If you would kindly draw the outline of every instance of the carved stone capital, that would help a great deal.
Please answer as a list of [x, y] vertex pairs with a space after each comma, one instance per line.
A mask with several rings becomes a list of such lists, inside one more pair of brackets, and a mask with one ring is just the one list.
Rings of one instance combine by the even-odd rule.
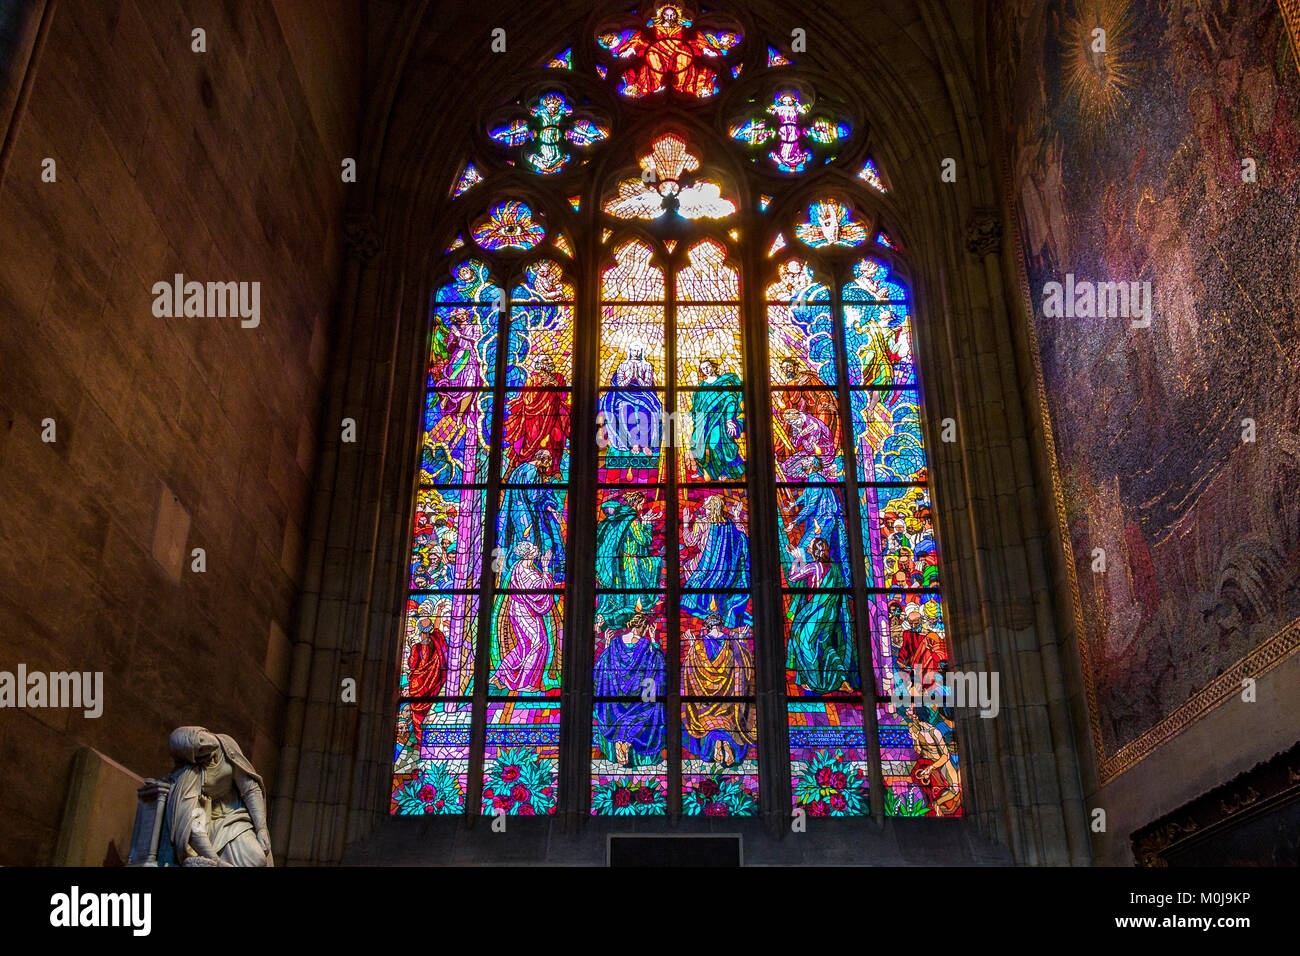
[[367, 213], [348, 213], [344, 219], [344, 247], [346, 256], [366, 263], [375, 257], [380, 251], [380, 244], [373, 214]]
[[969, 252], [980, 257], [999, 253], [1003, 232], [1003, 224], [1001, 218], [995, 210], [980, 210], [973, 211], [967, 222], [966, 231], [966, 246]]

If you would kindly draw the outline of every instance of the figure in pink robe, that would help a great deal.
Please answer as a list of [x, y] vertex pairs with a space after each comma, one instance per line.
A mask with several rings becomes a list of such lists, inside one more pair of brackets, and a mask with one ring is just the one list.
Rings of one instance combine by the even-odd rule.
[[552, 650], [557, 648], [554, 616], [555, 594], [537, 589], [548, 589], [556, 586], [550, 570], [551, 552], [540, 553], [532, 542], [520, 542], [514, 549], [517, 559], [503, 582], [503, 588], [525, 590], [533, 593], [502, 594], [497, 599], [494, 617], [497, 647], [493, 656], [497, 661], [490, 682], [499, 688], [520, 692], [543, 693], [559, 687], [559, 666], [558, 653], [552, 660]]

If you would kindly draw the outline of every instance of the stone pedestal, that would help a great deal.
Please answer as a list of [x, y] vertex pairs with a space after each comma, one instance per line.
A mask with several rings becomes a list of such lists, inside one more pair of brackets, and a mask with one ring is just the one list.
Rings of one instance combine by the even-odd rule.
[[137, 792], [139, 799], [127, 865], [131, 866], [158, 867], [158, 851], [164, 822], [166, 802], [172, 785], [167, 780], [147, 779]]

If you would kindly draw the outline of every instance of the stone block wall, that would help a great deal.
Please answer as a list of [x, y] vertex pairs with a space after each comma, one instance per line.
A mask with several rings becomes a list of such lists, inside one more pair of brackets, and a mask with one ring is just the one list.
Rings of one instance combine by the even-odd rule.
[[[0, 203], [0, 671], [103, 671], [105, 702], [97, 720], [66, 709], [0, 709], [0, 865], [46, 863], [54, 851], [74, 752], [89, 745], [144, 777], [170, 769], [165, 740], [172, 727], [189, 722], [232, 734], [274, 786], [310, 492], [324, 372], [336, 303], [346, 189], [338, 174], [343, 157], [355, 155], [364, 49], [360, 1], [48, 0], [48, 29], [30, 68], [29, 94], [14, 117]], [[177, 274], [202, 282], [260, 282], [261, 324], [245, 329], [238, 318], [156, 318], [152, 286]], [[41, 181], [44, 159], [54, 159], [55, 182]], [[191, 48], [196, 28], [205, 30], [206, 53]], [[206, 571], [193, 571], [195, 548], [205, 551]]]

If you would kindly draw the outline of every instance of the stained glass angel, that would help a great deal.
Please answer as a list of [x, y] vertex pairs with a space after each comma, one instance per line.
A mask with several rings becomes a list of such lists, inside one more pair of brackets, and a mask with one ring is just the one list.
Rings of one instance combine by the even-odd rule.
[[805, 102], [798, 90], [781, 90], [776, 93], [772, 103], [766, 107], [767, 116], [754, 117], [731, 127], [730, 135], [735, 139], [753, 146], [764, 146], [775, 139], [776, 145], [766, 156], [782, 172], [802, 172], [813, 158], [814, 152], [806, 146], [807, 141], [829, 147], [849, 134], [849, 126], [823, 116], [806, 119], [812, 107], [811, 102]]
[[536, 171], [543, 174], [554, 174], [563, 171], [573, 154], [564, 146], [566, 142], [583, 149], [607, 138], [609, 129], [589, 119], [573, 119], [575, 107], [559, 92], [551, 92], [543, 95], [529, 111], [529, 119], [516, 118], [504, 125], [489, 130], [490, 137], [503, 145], [517, 147], [533, 144], [522, 152], [523, 158]]

